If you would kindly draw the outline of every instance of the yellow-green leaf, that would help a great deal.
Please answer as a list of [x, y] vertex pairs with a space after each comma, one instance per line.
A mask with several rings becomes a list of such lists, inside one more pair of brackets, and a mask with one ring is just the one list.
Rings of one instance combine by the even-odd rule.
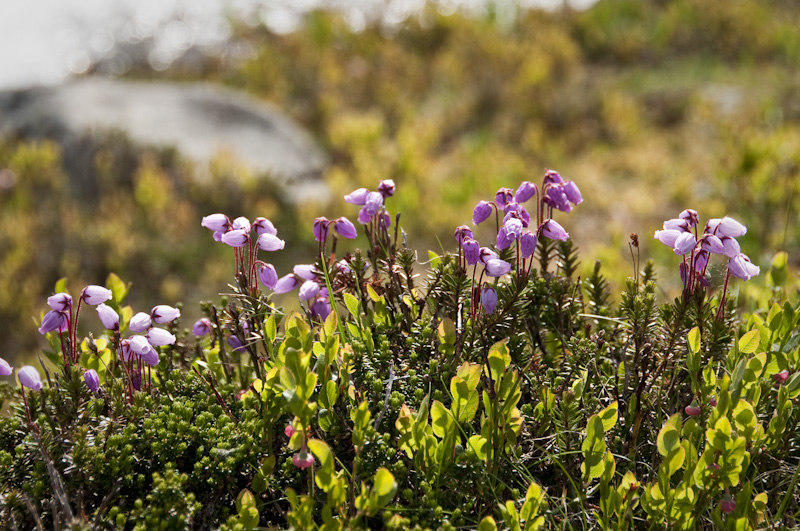
[[760, 335], [757, 329], [748, 332], [739, 339], [738, 343], [738, 347], [741, 353], [750, 354], [754, 353], [757, 349], [759, 344], [760, 339]]

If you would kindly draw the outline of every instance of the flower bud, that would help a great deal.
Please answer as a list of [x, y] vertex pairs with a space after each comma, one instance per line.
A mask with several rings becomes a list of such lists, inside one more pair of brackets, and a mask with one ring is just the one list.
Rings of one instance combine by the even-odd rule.
[[321, 242], [326, 241], [328, 233], [329, 220], [325, 217], [319, 217], [314, 220], [313, 225], [313, 233], [316, 241]]
[[691, 405], [685, 407], [685, 413], [690, 416], [695, 417], [700, 415], [701, 413], [701, 409], [696, 402], [693, 401]]
[[563, 227], [555, 221], [551, 219], [546, 219], [540, 228], [541, 233], [546, 237], [556, 240], [563, 241], [567, 241], [569, 235]]
[[730, 499], [724, 499], [719, 502], [720, 510], [725, 514], [730, 514], [734, 512], [736, 508], [736, 504], [734, 500]]
[[511, 264], [500, 259], [491, 259], [486, 262], [486, 274], [491, 277], [499, 277], [510, 272], [511, 268]]
[[284, 432], [287, 437], [290, 438], [293, 436], [296, 431], [293, 425], [292, 424], [288, 424], [285, 428]]
[[528, 181], [523, 181], [518, 188], [514, 195], [514, 199], [517, 203], [521, 203], [525, 202], [534, 197], [537, 191], [536, 185]]
[[307, 280], [301, 285], [299, 292], [299, 298], [304, 301], [315, 297], [320, 291], [320, 287], [318, 283], [312, 280]]
[[245, 246], [249, 240], [249, 230], [241, 229], [235, 229], [224, 233], [221, 238], [222, 242], [232, 247], [236, 248]]
[[365, 204], [367, 195], [369, 194], [369, 190], [365, 188], [360, 188], [355, 190], [349, 194], [344, 196], [345, 202], [356, 205], [362, 206]]
[[532, 256], [535, 251], [537, 244], [537, 239], [536, 235], [530, 232], [526, 232], [521, 235], [520, 240], [520, 249], [522, 257], [526, 259]]
[[249, 219], [245, 217], [241, 216], [236, 218], [232, 223], [231, 227], [235, 230], [243, 230], [250, 233], [251, 225]]
[[783, 384], [784, 383], [788, 380], [789, 376], [789, 371], [787, 370], [783, 370], [776, 374], [773, 374], [772, 377], [775, 382], [779, 384]]
[[384, 199], [393, 196], [395, 192], [395, 183], [391, 178], [386, 180], [381, 180], [378, 187], [378, 191]]
[[465, 238], [462, 244], [462, 248], [467, 265], [476, 265], [480, 258], [480, 247], [478, 242], [471, 238]]

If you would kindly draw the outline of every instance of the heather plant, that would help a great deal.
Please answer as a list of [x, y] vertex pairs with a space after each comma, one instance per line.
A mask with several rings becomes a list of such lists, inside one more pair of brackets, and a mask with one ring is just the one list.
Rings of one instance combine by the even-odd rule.
[[[125, 301], [130, 287], [113, 274], [103, 286], [87, 285], [74, 300], [60, 281], [38, 326], [50, 345], [40, 365], [16, 368], [17, 386], [2, 384], [11, 413], [0, 418], [0, 523], [4, 528], [142, 529], [544, 529], [749, 529], [798, 525], [800, 465], [796, 402], [800, 389], [800, 303], [779, 300], [780, 289], [769, 291], [770, 304], [746, 315], [739, 313], [733, 294], [738, 284], [761, 274], [735, 242], [747, 229], [731, 218], [711, 219], [700, 234], [697, 212], [686, 210], [654, 234], [680, 256], [679, 275], [685, 288], [675, 300], [659, 303], [653, 263], [640, 264], [640, 239], [632, 234], [633, 273], [615, 305], [599, 261], [585, 280], [578, 276], [579, 252], [557, 219], [585, 201], [576, 183], [548, 169], [539, 185], [525, 180], [514, 189], [504, 187], [474, 206], [472, 224], [455, 228], [455, 251], [430, 252], [422, 264], [390, 208], [402, 189], [389, 179], [346, 195], [344, 207], [357, 206], [359, 228], [346, 217], [318, 218], [306, 228], [318, 244], [316, 255], [283, 271], [274, 259], [291, 244], [268, 219], [209, 214], [199, 222], [233, 255], [232, 281], [219, 301], [202, 303], [203, 315], [187, 330], [180, 325], [181, 306], [158, 305], [138, 314]], [[728, 260], [721, 290], [706, 280], [712, 253]], [[297, 288], [300, 311], [286, 311], [277, 303]], [[363, 248], [340, 253], [339, 238], [362, 242]], [[773, 267], [769, 275], [779, 289], [788, 274]], [[85, 306], [96, 306], [97, 320], [87, 325]], [[16, 369], [0, 359], [0, 374], [11, 377]]]

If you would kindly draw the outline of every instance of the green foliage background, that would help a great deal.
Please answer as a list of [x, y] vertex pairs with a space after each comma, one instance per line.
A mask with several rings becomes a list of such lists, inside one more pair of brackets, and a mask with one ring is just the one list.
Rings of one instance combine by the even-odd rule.
[[[670, 268], [669, 250], [650, 239], [661, 222], [688, 206], [699, 210], [702, 218], [731, 215], [749, 227], [742, 250], [765, 267], [776, 250], [788, 250], [791, 264], [797, 266], [798, 231], [796, 201], [800, 153], [800, 69], [800, 14], [789, 1], [736, 0], [724, 3], [701, 0], [656, 1], [602, 0], [586, 12], [520, 10], [513, 21], [439, 14], [433, 6], [395, 27], [372, 22], [361, 32], [352, 32], [338, 14], [311, 12], [300, 31], [278, 36], [262, 28], [239, 24], [227, 54], [208, 58], [201, 69], [176, 68], [160, 74], [140, 67], [129, 74], [135, 77], [217, 81], [277, 103], [305, 125], [332, 156], [325, 178], [336, 198], [358, 186], [374, 187], [379, 179], [393, 178], [402, 191], [396, 202], [413, 248], [452, 248], [452, 228], [468, 220], [474, 203], [496, 188], [538, 179], [547, 166], [578, 182], [586, 199], [579, 216], [564, 221], [584, 255], [602, 259], [616, 282], [632, 272], [626, 243], [631, 232], [640, 232], [643, 254]], [[34, 353], [41, 342], [29, 317], [38, 314], [57, 277], [67, 275], [72, 286], [102, 282], [111, 269], [135, 284], [135, 308], [183, 299], [188, 306], [217, 292], [232, 269], [219, 246], [209, 253], [208, 234], [198, 226], [200, 216], [214, 211], [271, 218], [300, 255], [310, 242], [310, 223], [316, 215], [346, 215], [339, 203], [287, 205], [276, 187], [221, 157], [209, 170], [191, 167], [173, 152], [152, 150], [111, 135], [94, 154], [95, 174], [68, 179], [56, 145], [7, 138], [0, 143], [0, 169], [14, 174], [15, 185], [0, 190], [0, 346], [5, 357]], [[678, 283], [677, 274], [671, 270], [660, 277]]]

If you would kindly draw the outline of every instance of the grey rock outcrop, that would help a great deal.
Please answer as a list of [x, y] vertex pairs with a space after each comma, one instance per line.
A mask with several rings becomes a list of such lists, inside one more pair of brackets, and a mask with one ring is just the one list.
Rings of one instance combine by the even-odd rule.
[[221, 153], [229, 154], [254, 172], [268, 174], [283, 185], [292, 200], [299, 200], [311, 194], [318, 195], [324, 192], [321, 176], [327, 162], [325, 154], [302, 127], [274, 106], [237, 91], [207, 84], [125, 81], [88, 77], [59, 86], [0, 92], [0, 136], [14, 135], [29, 138], [51, 138], [62, 144], [66, 154], [71, 149], [86, 148], [85, 138], [108, 131], [121, 132], [137, 144], [176, 148], [180, 154], [202, 166]]

